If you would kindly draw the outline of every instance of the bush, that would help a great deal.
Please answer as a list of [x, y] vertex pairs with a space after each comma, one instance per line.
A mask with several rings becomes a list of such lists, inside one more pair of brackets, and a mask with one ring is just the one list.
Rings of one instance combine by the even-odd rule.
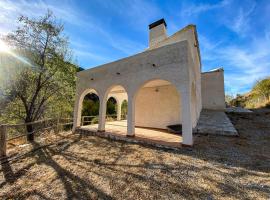
[[265, 104], [265, 108], [269, 108], [270, 110], [270, 102], [269, 102]]

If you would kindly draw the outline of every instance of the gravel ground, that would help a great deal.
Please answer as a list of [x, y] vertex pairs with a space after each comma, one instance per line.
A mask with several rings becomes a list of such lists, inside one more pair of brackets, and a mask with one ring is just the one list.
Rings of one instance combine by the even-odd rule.
[[[210, 199], [270, 199], [270, 112], [233, 113], [228, 114], [239, 133], [240, 137], [206, 136], [197, 137], [194, 148], [183, 148], [176, 151], [165, 150], [134, 144], [112, 141], [92, 136], [72, 135], [64, 134], [55, 136], [51, 134], [30, 145], [20, 146], [20, 154], [14, 155], [16, 148], [9, 151], [17, 158], [1, 164], [0, 171], [0, 199]], [[37, 149], [29, 153], [23, 153], [31, 149]]]

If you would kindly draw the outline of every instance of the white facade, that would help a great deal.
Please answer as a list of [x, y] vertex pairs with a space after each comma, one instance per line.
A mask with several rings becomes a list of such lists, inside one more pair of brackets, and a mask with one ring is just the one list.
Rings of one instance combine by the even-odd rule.
[[201, 77], [202, 103], [203, 108], [208, 109], [220, 110], [224, 110], [225, 106], [225, 100], [224, 81], [224, 73], [223, 69], [218, 69], [211, 71], [202, 73]]
[[[167, 38], [166, 29], [166, 24], [164, 20], [159, 20], [149, 26], [150, 28], [149, 48], [143, 52], [117, 61], [83, 71], [77, 73], [76, 99], [74, 113], [74, 129], [80, 126], [81, 120], [81, 116], [82, 102], [85, 95], [90, 92], [94, 92], [98, 95], [100, 100], [99, 119], [99, 131], [105, 131], [106, 104], [109, 97], [114, 96], [119, 106], [124, 99], [128, 100], [127, 136], [135, 136], [135, 126], [149, 127], [154, 128], [166, 128], [166, 126], [174, 124], [182, 124], [182, 134], [183, 140], [182, 144], [187, 145], [193, 145], [193, 139], [192, 130], [196, 125], [202, 108], [201, 79], [201, 68], [199, 48], [197, 37], [196, 26], [190, 25], [171, 36]], [[118, 117], [121, 111], [122, 110], [118, 109]], [[216, 105], [212, 108], [216, 109]]]

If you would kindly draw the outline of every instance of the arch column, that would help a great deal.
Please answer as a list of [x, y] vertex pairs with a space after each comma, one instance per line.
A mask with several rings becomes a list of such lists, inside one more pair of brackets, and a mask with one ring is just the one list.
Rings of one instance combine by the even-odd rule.
[[182, 100], [182, 106], [181, 111], [182, 109], [182, 137], [183, 139], [182, 144], [188, 146], [192, 146], [193, 144], [192, 124], [192, 103], [191, 93], [190, 90], [189, 90], [181, 93], [180, 91]]
[[132, 95], [128, 95], [128, 111], [127, 116], [128, 114], [127, 119], [127, 136], [135, 136], [135, 98], [133, 94]]
[[99, 112], [99, 118], [98, 131], [104, 132], [105, 130], [106, 114], [106, 110], [107, 98], [104, 98], [104, 96], [100, 96]]
[[121, 110], [122, 102], [124, 101], [117, 100], [117, 121], [120, 121], [121, 119]]

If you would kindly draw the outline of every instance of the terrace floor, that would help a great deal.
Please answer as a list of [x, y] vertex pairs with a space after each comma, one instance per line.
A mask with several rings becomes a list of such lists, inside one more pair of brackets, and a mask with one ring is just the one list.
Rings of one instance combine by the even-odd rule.
[[127, 130], [127, 122], [126, 120], [122, 120], [120, 121], [116, 121], [106, 122], [105, 129], [107, 130], [104, 132], [97, 132], [98, 128], [98, 124], [89, 125], [80, 127], [79, 129], [85, 132], [94, 133], [99, 136], [103, 137], [116, 139], [119, 140], [129, 141], [137, 143], [143, 143], [160, 146], [178, 148], [176, 147], [181, 147], [182, 138], [181, 136], [176, 134], [170, 133], [166, 130], [149, 128], [136, 127], [135, 130], [135, 137], [128, 137], [126, 136]]

